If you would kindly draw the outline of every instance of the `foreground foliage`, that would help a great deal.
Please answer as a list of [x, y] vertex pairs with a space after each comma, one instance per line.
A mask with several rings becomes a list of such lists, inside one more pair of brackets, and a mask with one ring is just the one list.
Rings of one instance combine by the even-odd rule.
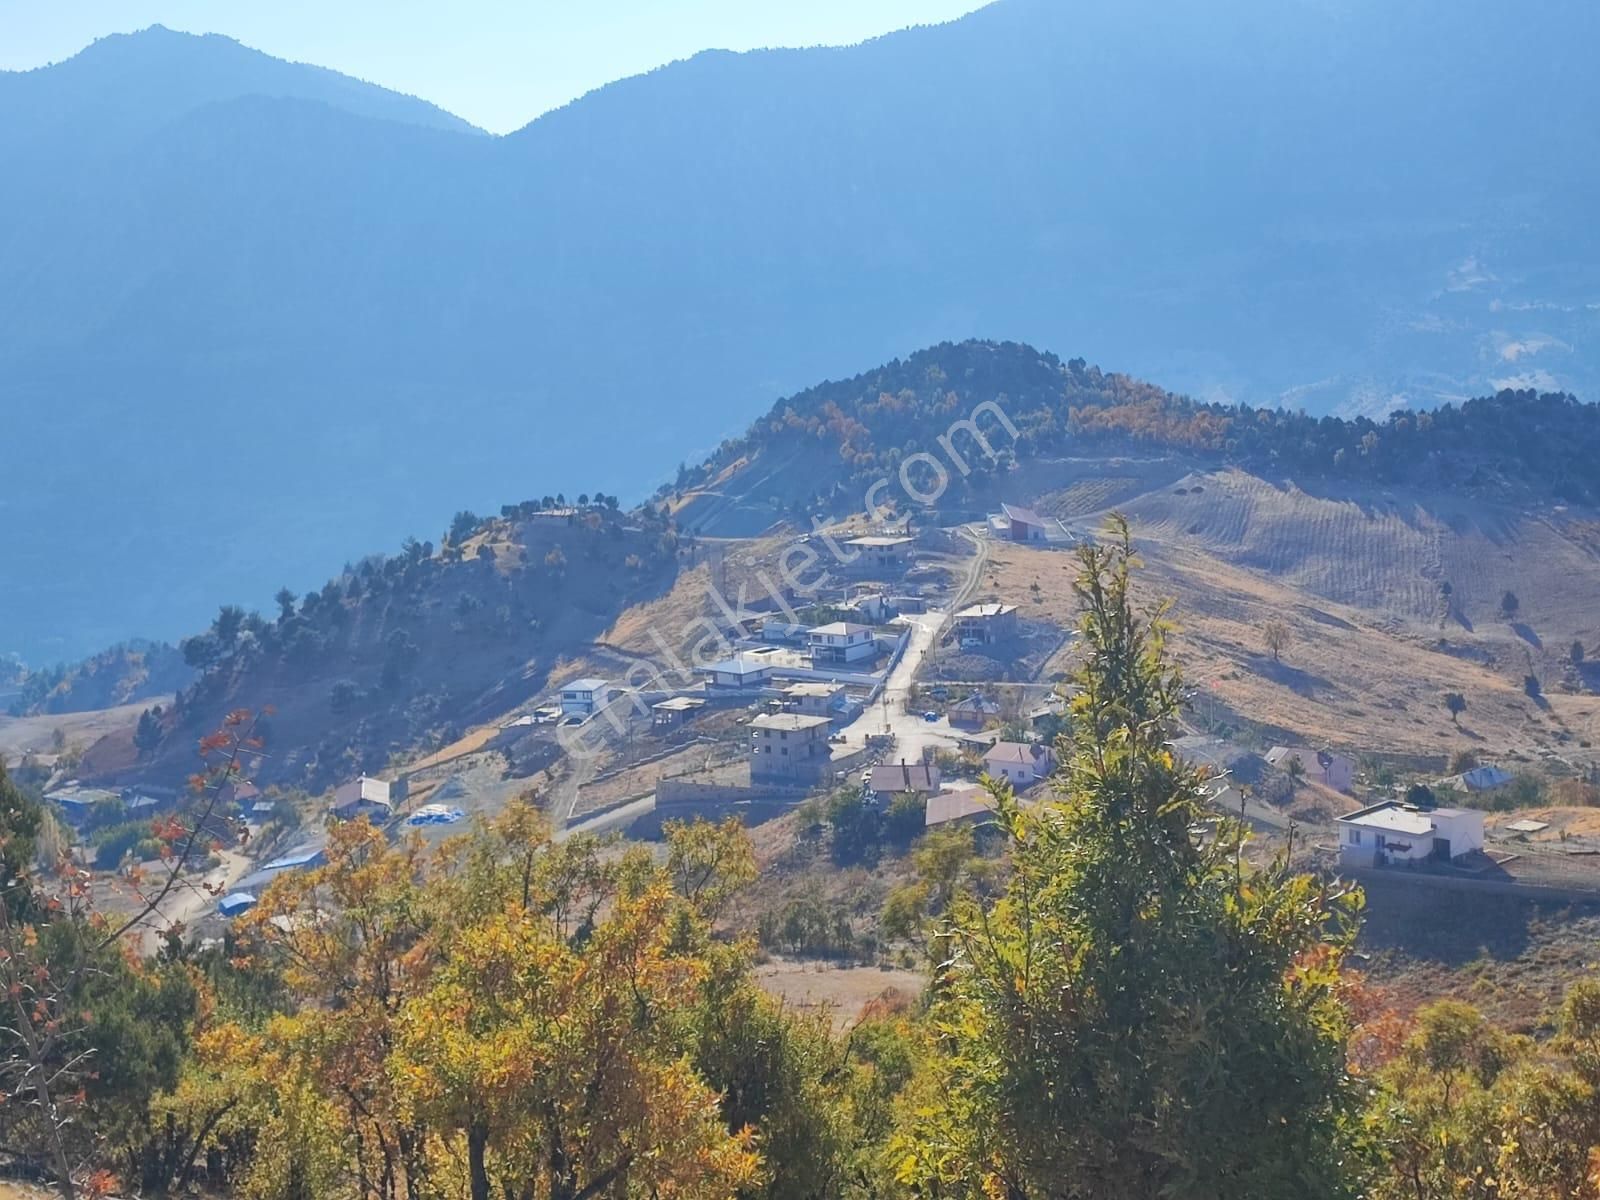
[[553, 835], [529, 797], [442, 847], [388, 839], [362, 822], [331, 827], [324, 866], [280, 877], [220, 947], [198, 950], [174, 932], [156, 957], [139, 960], [76, 891], [78, 874], [34, 875], [39, 810], [0, 774], [0, 1101], [0, 1149], [70, 1198], [122, 1188], [153, 1196], [197, 1189], [256, 1200], [587, 1200], [655, 1197], [761, 1200], [1113, 1200], [1370, 1196], [1378, 1200], [1600, 1197], [1600, 983], [1576, 984], [1545, 1043], [1507, 1035], [1461, 1004], [1439, 1005], [1403, 1020], [1343, 970], [1361, 899], [1335, 882], [1245, 864], [1239, 829], [1200, 807], [1200, 778], [1168, 751], [1183, 684], [1165, 656], [1166, 614], [1134, 611], [1128, 531], [1118, 524], [1106, 545], [1081, 552], [1085, 655], [1053, 800], [1027, 808], [996, 784], [994, 830], [951, 829], [920, 839], [909, 857], [918, 877], [890, 895], [883, 929], [933, 968], [925, 997], [880, 1000], [843, 1031], [825, 1015], [790, 1012], [759, 988], [738, 898], [758, 867], [739, 823], [668, 825], [663, 851]]

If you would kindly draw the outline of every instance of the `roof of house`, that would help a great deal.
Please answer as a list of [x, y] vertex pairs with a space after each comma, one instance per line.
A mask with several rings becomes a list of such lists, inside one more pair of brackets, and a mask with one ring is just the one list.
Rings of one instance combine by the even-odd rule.
[[302, 846], [281, 858], [265, 864], [259, 869], [262, 873], [304, 867], [318, 863], [323, 859], [323, 848]]
[[1048, 748], [1037, 743], [1027, 743], [1003, 741], [998, 743], [984, 755], [985, 762], [1008, 764], [1033, 765], [1050, 753]]
[[740, 651], [729, 658], [699, 669], [703, 672], [725, 674], [747, 674], [770, 671], [774, 665], [771, 655]]
[[1336, 818], [1338, 823], [1380, 829], [1392, 832], [1419, 836], [1429, 834], [1434, 828], [1433, 820], [1422, 812], [1393, 802], [1386, 802]]
[[980, 694], [976, 693], [950, 705], [951, 711], [980, 713], [985, 714], [994, 714], [1000, 711], [998, 703], [988, 700]]
[[779, 713], [759, 715], [750, 722], [752, 728], [788, 731], [798, 731], [828, 726], [832, 723], [828, 717], [807, 715], [792, 713]]
[[1266, 753], [1265, 760], [1270, 764], [1275, 766], [1290, 759], [1299, 759], [1304, 766], [1320, 765], [1320, 756], [1326, 754], [1330, 761], [1341, 759], [1349, 761], [1347, 757], [1329, 750], [1317, 751], [1304, 747], [1295, 747], [1275, 746]]
[[705, 706], [706, 700], [702, 698], [686, 696], [677, 696], [653, 704], [652, 708], [656, 710], [677, 711], [686, 711]]
[[929, 827], [992, 811], [995, 807], [993, 797], [982, 787], [969, 787], [935, 794], [928, 798], [925, 813], [925, 826]]
[[848, 622], [833, 622], [825, 625], [810, 628], [809, 633], [813, 636], [847, 636], [864, 632], [871, 633], [871, 626]]
[[869, 786], [872, 791], [888, 793], [911, 791], [930, 793], [938, 789], [940, 781], [940, 772], [937, 767], [924, 764], [897, 763], [893, 764], [881, 764], [873, 767], [869, 779]]
[[1002, 503], [1001, 507], [1004, 514], [1011, 521], [1043, 527], [1047, 526], [1046, 520], [1031, 510], [1024, 507]]
[[92, 805], [104, 800], [120, 800], [120, 794], [106, 789], [80, 787], [73, 785], [68, 785], [46, 794], [45, 799], [63, 805]]
[[1510, 783], [1514, 777], [1512, 773], [1497, 766], [1483, 765], [1462, 773], [1460, 777], [1463, 786], [1472, 791], [1490, 790]]
[[601, 678], [593, 677], [588, 677], [570, 681], [562, 685], [561, 692], [575, 692], [579, 691], [594, 692], [599, 691], [609, 686], [609, 681]]
[[873, 548], [892, 548], [912, 543], [914, 539], [910, 536], [900, 535], [868, 535], [849, 539], [844, 544], [850, 546]]
[[389, 804], [391, 796], [391, 786], [389, 782], [369, 777], [363, 775], [356, 780], [341, 785], [334, 791], [335, 804], [344, 805], [360, 803]]
[[956, 619], [977, 619], [999, 617], [1018, 611], [1016, 606], [999, 603], [976, 604], [956, 613]]
[[1437, 829], [1436, 817], [1448, 820], [1475, 817], [1481, 820], [1482, 814], [1479, 810], [1451, 808], [1421, 809], [1390, 799], [1336, 818], [1337, 823], [1372, 828], [1414, 836], [1423, 836]]
[[786, 685], [782, 690], [784, 695], [793, 696], [831, 697], [844, 690], [844, 684], [821, 682], [797, 682]]

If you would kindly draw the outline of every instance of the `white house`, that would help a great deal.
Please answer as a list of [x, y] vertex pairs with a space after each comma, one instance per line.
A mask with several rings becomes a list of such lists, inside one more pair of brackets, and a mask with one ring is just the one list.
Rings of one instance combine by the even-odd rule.
[[866, 625], [844, 622], [834, 622], [813, 628], [808, 633], [808, 643], [813, 663], [843, 663], [863, 661], [875, 657], [877, 650], [872, 628]]
[[363, 815], [376, 819], [388, 818], [392, 810], [391, 787], [390, 782], [362, 775], [356, 780], [342, 784], [334, 792], [332, 810], [335, 815], [347, 819]]
[[1291, 772], [1290, 762], [1299, 762], [1301, 778], [1319, 783], [1341, 792], [1349, 792], [1354, 782], [1355, 764], [1352, 759], [1328, 750], [1313, 751], [1306, 748], [1277, 746], [1268, 751], [1265, 757], [1267, 763], [1284, 772]]
[[771, 654], [762, 652], [738, 652], [728, 659], [697, 669], [697, 673], [705, 677], [709, 688], [719, 692], [738, 691], [755, 691], [768, 686], [772, 682], [773, 660]]
[[984, 755], [985, 772], [994, 778], [1007, 780], [1016, 788], [1023, 789], [1048, 776], [1055, 767], [1054, 754], [1050, 747], [1042, 744], [1000, 741]]
[[1390, 799], [1336, 819], [1342, 862], [1349, 866], [1367, 867], [1398, 863], [1411, 863], [1432, 859], [1448, 861], [1482, 848], [1484, 837], [1483, 814], [1480, 810], [1448, 808], [1421, 808]]
[[563, 715], [588, 717], [606, 704], [610, 698], [611, 686], [607, 680], [596, 678], [584, 678], [571, 681], [561, 687], [560, 704]]

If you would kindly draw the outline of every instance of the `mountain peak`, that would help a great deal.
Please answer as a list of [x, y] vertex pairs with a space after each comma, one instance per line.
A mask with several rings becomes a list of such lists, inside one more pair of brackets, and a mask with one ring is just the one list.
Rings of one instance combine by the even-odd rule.
[[480, 129], [430, 103], [325, 68], [278, 59], [218, 33], [192, 34], [155, 24], [139, 30], [103, 36], [63, 62], [20, 73], [0, 73], [0, 118], [15, 116], [30, 123], [35, 134], [121, 138], [157, 128], [200, 107], [253, 96], [318, 102], [358, 116], [456, 132], [482, 134]]

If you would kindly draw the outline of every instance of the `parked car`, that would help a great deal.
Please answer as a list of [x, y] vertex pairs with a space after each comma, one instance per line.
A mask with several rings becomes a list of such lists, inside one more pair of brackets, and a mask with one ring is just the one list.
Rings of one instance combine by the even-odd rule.
[[921, 715], [926, 722], [936, 722], [940, 719], [940, 715], [937, 711], [931, 710], [927, 710]]

